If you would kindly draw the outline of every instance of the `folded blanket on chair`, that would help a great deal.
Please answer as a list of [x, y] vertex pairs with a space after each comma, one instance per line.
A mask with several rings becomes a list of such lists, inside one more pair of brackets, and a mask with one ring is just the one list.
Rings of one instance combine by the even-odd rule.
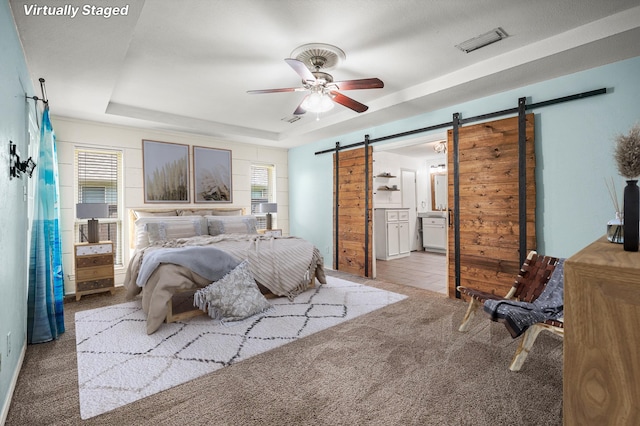
[[484, 311], [488, 313], [493, 321], [499, 321], [503, 322], [513, 338], [520, 336], [527, 328], [536, 323], [551, 319], [557, 320], [563, 318], [563, 292], [564, 258], [559, 260], [544, 290], [536, 300], [531, 303], [508, 300], [487, 300], [484, 304]]

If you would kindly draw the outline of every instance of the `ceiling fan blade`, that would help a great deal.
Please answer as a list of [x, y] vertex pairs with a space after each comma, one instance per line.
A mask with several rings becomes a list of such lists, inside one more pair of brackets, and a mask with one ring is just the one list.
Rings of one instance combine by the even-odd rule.
[[339, 90], [346, 90], [367, 89], [384, 88], [384, 83], [380, 79], [376, 78], [368, 78], [366, 79], [350, 80], [334, 82], [332, 84], [336, 85]]
[[367, 110], [369, 107], [359, 102], [336, 91], [331, 91], [330, 94], [332, 95], [333, 101], [344, 106], [353, 110], [359, 113], [361, 113]]
[[298, 87], [300, 88], [286, 88], [272, 89], [252, 90], [248, 90], [247, 93], [252, 94], [276, 93], [285, 92], [290, 92], [305, 91], [306, 89], [302, 87]]
[[313, 82], [317, 79], [315, 77], [307, 67], [304, 63], [296, 59], [290, 58], [284, 59], [294, 70], [301, 77], [303, 81], [309, 81]]
[[305, 96], [297, 107], [293, 114], [296, 115], [302, 115], [306, 113], [306, 110], [301, 107], [302, 103], [307, 99], [309, 95]]

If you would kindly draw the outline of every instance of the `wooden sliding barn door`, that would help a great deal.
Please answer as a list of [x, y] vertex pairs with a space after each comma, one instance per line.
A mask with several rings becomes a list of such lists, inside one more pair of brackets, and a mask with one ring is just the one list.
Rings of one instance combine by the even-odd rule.
[[[448, 157], [449, 207], [451, 211], [449, 239], [449, 278], [448, 289], [450, 297], [454, 297], [456, 284], [471, 287], [503, 296], [510, 289], [519, 270], [521, 261], [520, 246], [519, 149], [519, 116], [481, 124], [458, 127], [458, 208], [455, 207], [455, 175], [453, 129], [448, 132]], [[526, 214], [526, 252], [536, 248], [535, 220], [536, 196], [534, 138], [534, 114], [522, 115], [526, 140]], [[459, 270], [456, 272], [456, 223], [459, 223], [458, 235], [459, 241]], [[455, 210], [458, 210], [458, 222], [455, 218]], [[455, 276], [459, 272], [459, 281]]]
[[[365, 156], [365, 148], [341, 151], [334, 154], [334, 208], [334, 259], [334, 268], [338, 270], [361, 276], [372, 276], [372, 180], [372, 147], [366, 147], [369, 155]], [[368, 207], [365, 201], [365, 189], [368, 193]], [[365, 220], [365, 208], [369, 212]], [[369, 171], [365, 178], [365, 169]], [[364, 167], [367, 161], [369, 167]]]

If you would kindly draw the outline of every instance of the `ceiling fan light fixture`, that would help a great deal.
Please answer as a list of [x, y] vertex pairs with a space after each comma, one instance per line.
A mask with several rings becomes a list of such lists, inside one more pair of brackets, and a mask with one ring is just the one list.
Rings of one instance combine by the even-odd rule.
[[297, 116], [310, 112], [316, 112], [318, 121], [320, 113], [331, 110], [335, 103], [339, 104], [358, 113], [362, 113], [368, 110], [368, 106], [357, 101], [345, 95], [340, 91], [364, 89], [377, 89], [384, 88], [384, 84], [379, 78], [367, 78], [334, 82], [333, 77], [323, 70], [334, 66], [345, 58], [344, 51], [334, 46], [316, 43], [301, 46], [293, 51], [290, 58], [284, 58], [285, 62], [295, 71], [302, 80], [302, 87], [296, 87], [253, 90], [247, 90], [248, 94], [257, 94], [308, 91], [310, 92], [297, 107], [293, 114]]
[[466, 53], [469, 53], [473, 51], [506, 38], [508, 35], [502, 28], [498, 27], [486, 33], [482, 34], [478, 36], [465, 41], [455, 46], [457, 48]]
[[434, 151], [439, 154], [446, 154], [447, 152], [447, 142], [445, 141], [440, 141], [434, 145]]
[[305, 110], [309, 112], [319, 113], [326, 112], [330, 110], [334, 107], [334, 103], [329, 96], [320, 92], [314, 92], [307, 96], [300, 106]]

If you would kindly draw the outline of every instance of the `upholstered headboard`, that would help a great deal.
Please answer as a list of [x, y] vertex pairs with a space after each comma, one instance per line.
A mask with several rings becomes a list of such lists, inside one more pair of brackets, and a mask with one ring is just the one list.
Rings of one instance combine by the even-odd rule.
[[228, 208], [182, 208], [178, 209], [162, 208], [141, 208], [129, 209], [129, 243], [131, 250], [148, 245], [149, 237], [148, 231], [156, 232], [161, 231], [166, 238], [177, 238], [208, 233], [208, 224], [207, 217], [244, 216], [247, 209], [240, 207], [230, 207]]

